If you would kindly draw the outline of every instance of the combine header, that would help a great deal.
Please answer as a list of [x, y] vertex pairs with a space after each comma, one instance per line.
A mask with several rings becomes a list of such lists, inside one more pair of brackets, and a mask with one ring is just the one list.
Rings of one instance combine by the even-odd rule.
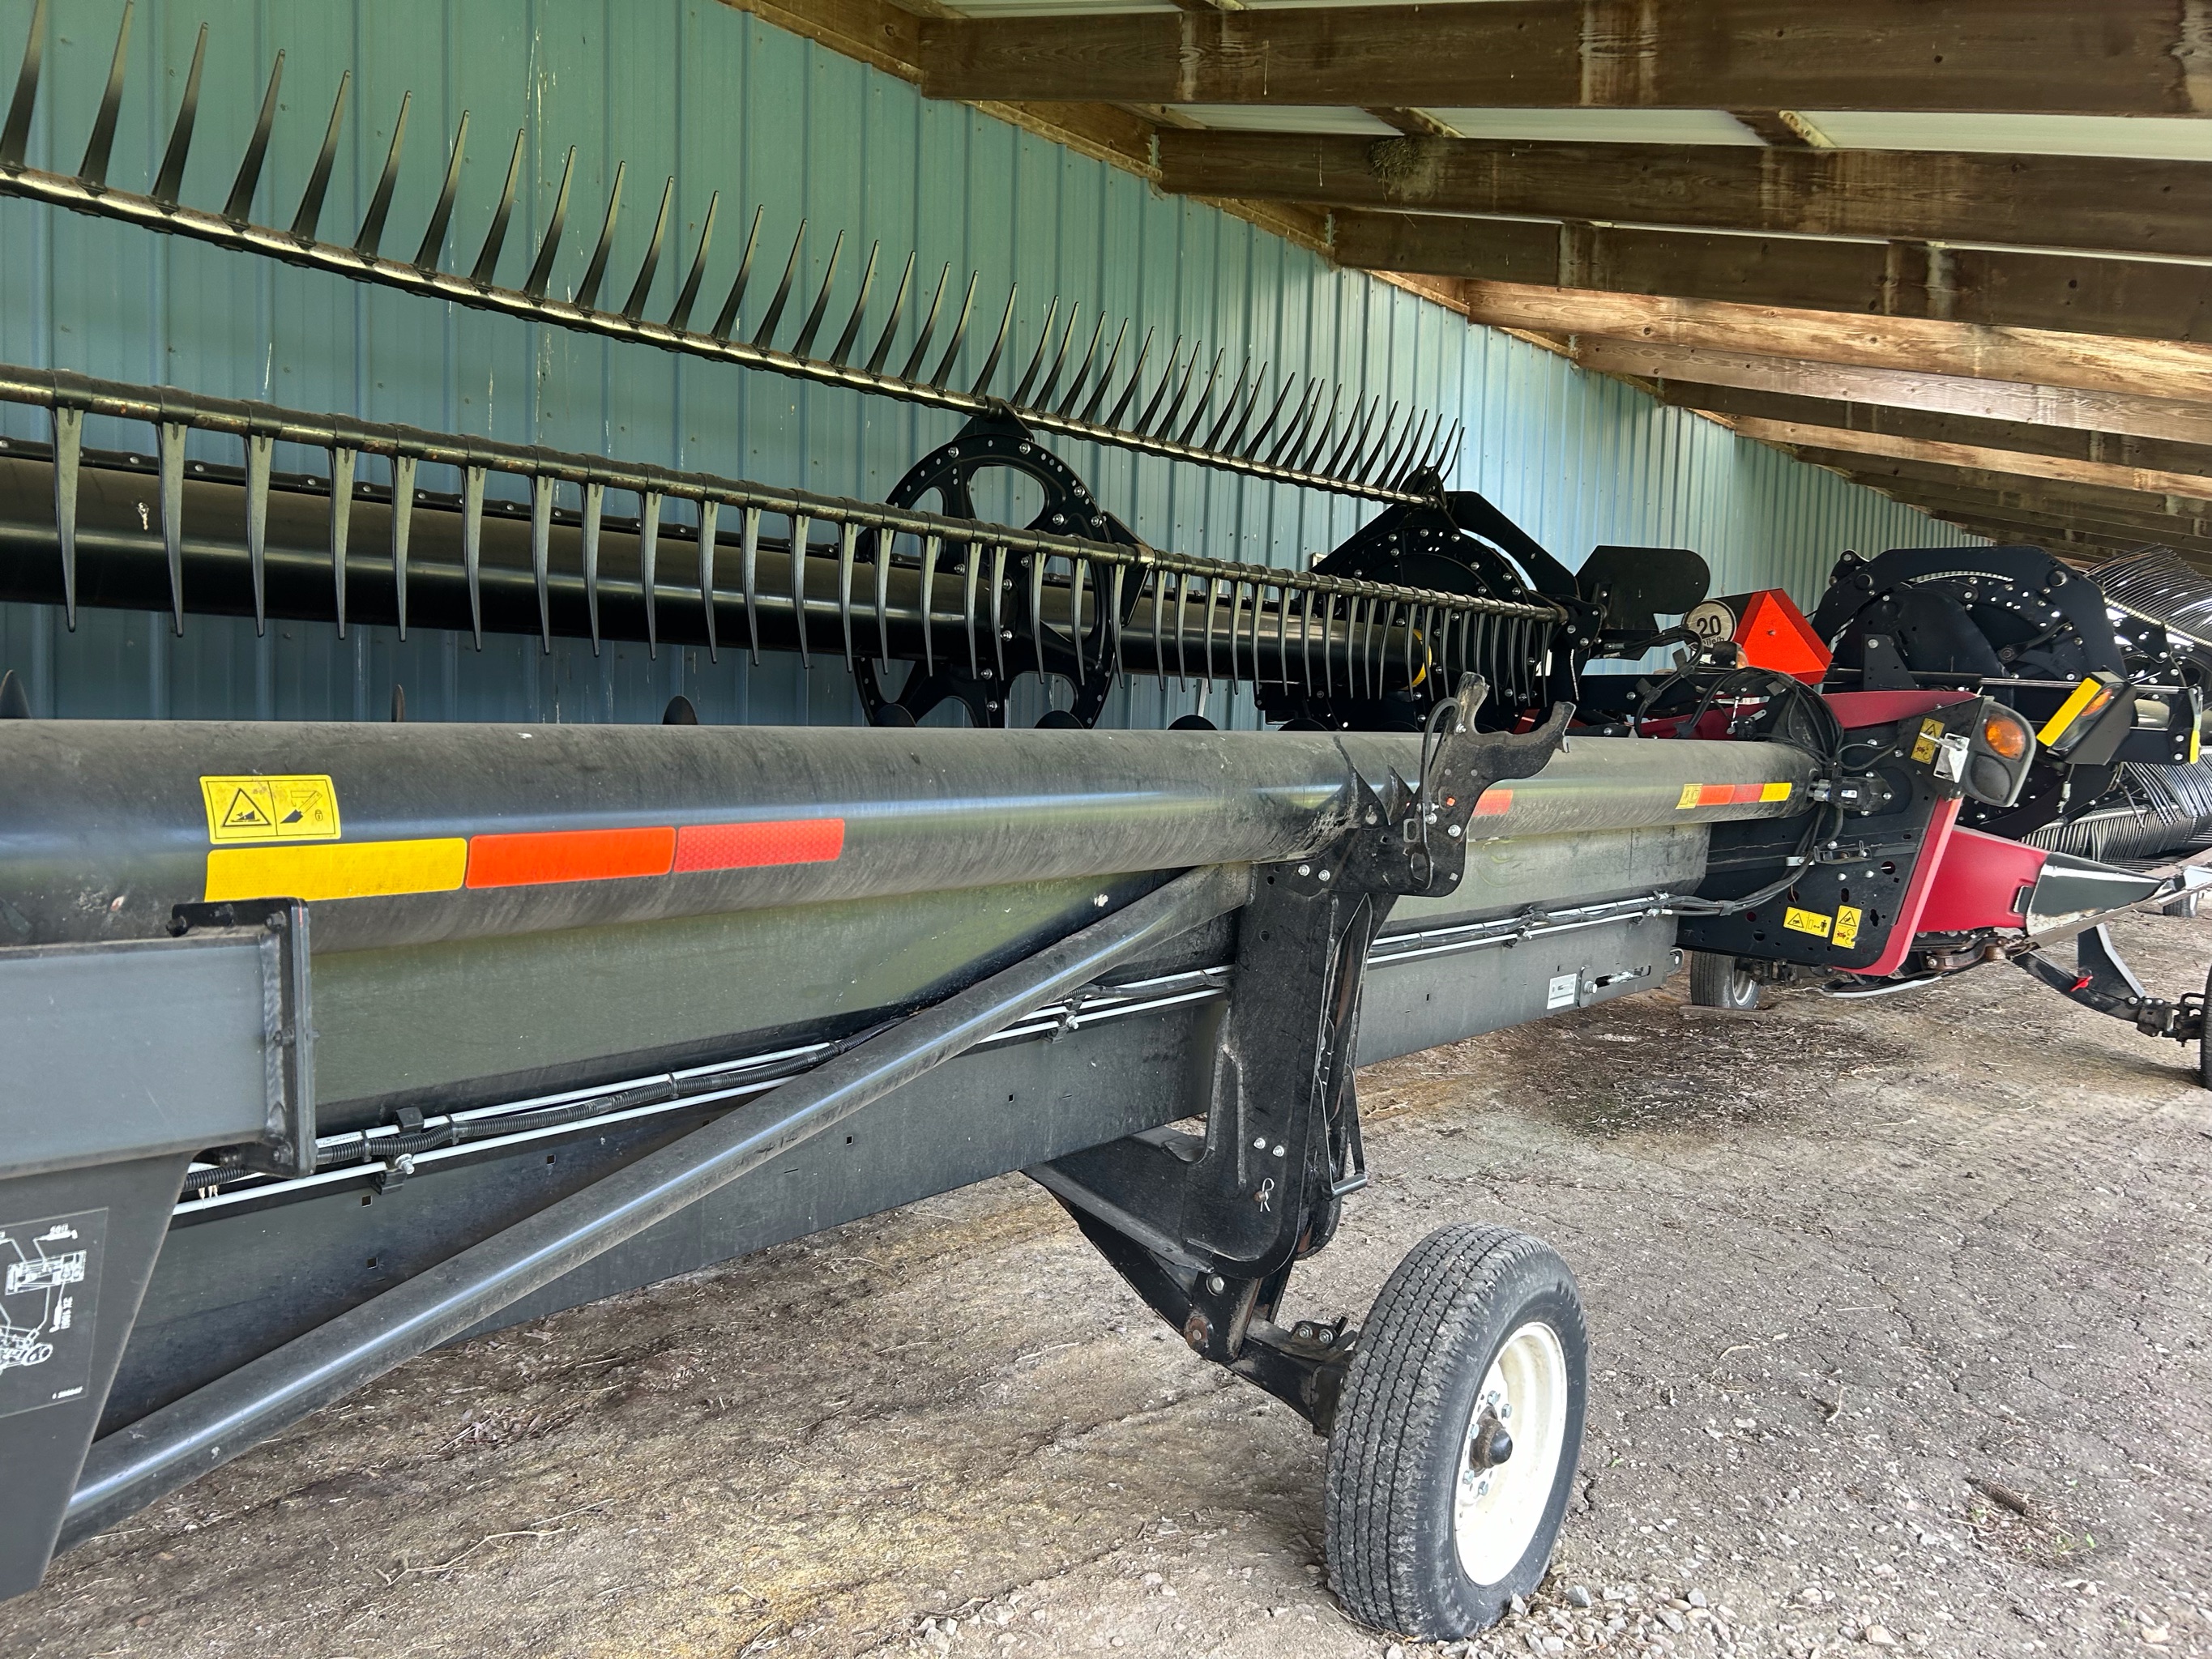
[[[2008, 960], [2141, 1030], [2201, 1045], [2203, 998], [2150, 996], [2113, 956], [2102, 918], [2193, 892], [2191, 867], [2133, 868], [2212, 832], [2212, 814], [2138, 809], [2197, 799], [2205, 669], [2185, 570], [2131, 599], [2026, 547], [1847, 554], [1809, 620], [1779, 592], [1711, 599], [1694, 552], [1601, 547], [1573, 573], [1479, 495], [1449, 490], [1446, 426], [1318, 388], [1190, 396], [1197, 357], [1121, 372], [1048, 317], [1018, 386], [990, 392], [1015, 308], [969, 392], [951, 386], [965, 312], [933, 371], [934, 320], [869, 319], [867, 277], [828, 358], [811, 356], [830, 285], [779, 349], [790, 275], [747, 330], [742, 270], [712, 331], [689, 330], [696, 269], [665, 325], [640, 318], [659, 240], [623, 313], [597, 309], [605, 234], [573, 302], [547, 299], [561, 214], [518, 290], [495, 280], [514, 175], [470, 283], [417, 261], [379, 253], [389, 173], [350, 252], [321, 244], [308, 202], [286, 236], [246, 220], [268, 110], [228, 214], [181, 209], [169, 170], [140, 198], [107, 182], [22, 165], [40, 27], [0, 147], [0, 190], [461, 302], [954, 410], [967, 422], [878, 502], [53, 373], [0, 367], [0, 596], [50, 604], [309, 621], [791, 654], [851, 672], [865, 726], [703, 727], [679, 698], [659, 726], [0, 721], [0, 1037], [15, 1067], [0, 1177], [0, 1437], [13, 1498], [0, 1517], [0, 1593], [24, 1591], [67, 1548], [428, 1348], [1016, 1170], [1030, 1175], [1191, 1351], [1274, 1395], [1330, 1438], [1325, 1533], [1332, 1580], [1357, 1618], [1428, 1638], [1466, 1636], [1540, 1578], [1566, 1507], [1587, 1406], [1587, 1336], [1572, 1274], [1542, 1243], [1493, 1226], [1447, 1227], [1407, 1256], [1366, 1316], [1299, 1304], [1293, 1279], [1368, 1182], [1354, 1066], [1659, 985], [1690, 951], [1696, 995], [1739, 1007], [1783, 981], [1888, 995]], [[1106, 442], [1375, 500], [1380, 516], [1300, 569], [1237, 563], [1140, 542], [1049, 446], [1057, 437]], [[1110, 693], [1131, 678], [1238, 688], [1277, 730], [1105, 730]], [[1000, 470], [1042, 492], [1027, 526], [988, 521]], [[138, 422], [137, 449], [88, 447], [87, 421]], [[1056, 705], [1030, 730], [1012, 711], [1042, 683]], [[94, 120], [112, 136], [120, 68]]]

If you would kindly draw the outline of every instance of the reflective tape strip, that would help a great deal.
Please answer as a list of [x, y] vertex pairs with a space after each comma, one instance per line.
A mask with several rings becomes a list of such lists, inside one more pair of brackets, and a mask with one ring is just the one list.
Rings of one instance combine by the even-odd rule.
[[2081, 681], [2037, 734], [2039, 742], [2046, 745], [2051, 744], [2064, 733], [2070, 723], [2095, 701], [2107, 689], [2093, 676]]
[[1683, 785], [1675, 808], [1680, 811], [1702, 807], [1786, 801], [1791, 798], [1794, 787], [1789, 781], [1765, 783]]
[[1787, 781], [1764, 784], [1761, 787], [1758, 799], [1763, 802], [1785, 801], [1791, 798], [1793, 785]]
[[672, 825], [644, 828], [479, 835], [470, 839], [466, 884], [471, 889], [663, 876], [672, 870], [677, 837]]
[[1474, 810], [1474, 815], [1478, 817], [1501, 815], [1510, 811], [1513, 799], [1513, 793], [1510, 789], [1498, 787], [1486, 788], [1479, 799]]
[[678, 829], [673, 865], [675, 873], [833, 861], [842, 855], [846, 825], [841, 817], [785, 821], [689, 825]]
[[297, 898], [307, 902], [452, 891], [461, 888], [470, 861], [469, 842], [459, 837], [380, 842], [216, 848], [208, 854], [204, 900], [209, 902], [275, 896]]

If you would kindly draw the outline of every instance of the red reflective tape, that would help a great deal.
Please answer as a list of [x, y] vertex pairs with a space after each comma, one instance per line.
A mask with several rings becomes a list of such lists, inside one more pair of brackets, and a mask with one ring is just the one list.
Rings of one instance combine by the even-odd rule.
[[472, 889], [661, 876], [670, 872], [676, 840], [673, 826], [481, 835], [471, 838], [466, 885]]
[[846, 825], [841, 817], [800, 820], [740, 823], [682, 826], [677, 832], [673, 867], [676, 873], [832, 861], [841, 857]]
[[1513, 793], [1510, 788], [1492, 787], [1486, 790], [1479, 799], [1474, 808], [1474, 816], [1500, 815], [1509, 811], [1512, 805]]
[[1711, 785], [1700, 786], [1698, 805], [1703, 806], [1730, 805], [1736, 799], [1734, 786], [1725, 784]]
[[1732, 801], [1736, 804], [1758, 803], [1762, 799], [1764, 785], [1759, 783], [1734, 785], [1732, 791]]

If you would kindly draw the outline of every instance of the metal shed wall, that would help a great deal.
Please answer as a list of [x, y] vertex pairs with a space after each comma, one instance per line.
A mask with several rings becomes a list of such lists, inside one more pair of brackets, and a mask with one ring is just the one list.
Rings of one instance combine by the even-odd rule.
[[[271, 54], [286, 51], [283, 100], [254, 216], [289, 222], [343, 70], [354, 70], [352, 98], [322, 223], [351, 227], [381, 165], [403, 89], [415, 94], [388, 246], [411, 246], [427, 218], [455, 123], [473, 115], [447, 264], [471, 259], [521, 126], [526, 179], [500, 270], [515, 283], [542, 230], [567, 148], [579, 150], [562, 283], [577, 281], [616, 161], [629, 161], [628, 204], [608, 281], [619, 293], [641, 260], [661, 179], [676, 176], [672, 235], [651, 303], [665, 313], [714, 191], [722, 192], [705, 293], [726, 289], [756, 207], [763, 210], [762, 263], [775, 265], [802, 216], [814, 283], [842, 229], [850, 264], [878, 238], [894, 273], [909, 247], [926, 281], [945, 263], [983, 272], [977, 311], [995, 321], [1009, 279], [1021, 287], [1012, 353], [1031, 350], [1049, 297], [1184, 337], [1462, 416], [1469, 431], [1455, 485], [1481, 489], [1572, 565], [1602, 542], [1696, 546], [1713, 564], [1719, 592], [1778, 584], [1809, 602], [1838, 550], [1971, 540], [1923, 515], [1407, 294], [963, 106], [924, 101], [911, 87], [711, 0], [139, 0], [112, 178], [132, 188], [153, 176], [202, 19], [212, 26], [199, 124], [183, 199], [218, 204], [245, 143]], [[455, 308], [0, 199], [0, 359], [876, 496], [954, 428], [950, 417]], [[645, 648], [488, 637], [481, 656], [459, 635], [307, 625], [192, 617], [179, 639], [161, 616], [84, 611], [73, 634], [46, 607], [0, 606], [0, 664], [23, 673], [36, 714], [86, 717], [383, 718], [398, 681], [411, 719], [649, 720], [680, 690], [713, 721], [848, 723], [858, 709], [842, 666]], [[1371, 508], [1108, 450], [1066, 453], [1106, 505], [1153, 544], [1289, 565], [1328, 550]], [[57, 4], [31, 162], [73, 170], [108, 64], [122, 0]], [[1152, 726], [1194, 706], [1194, 696], [1142, 682], [1116, 696], [1109, 720]], [[32, 0], [0, 0], [0, 52], [12, 69]], [[149, 431], [93, 422], [88, 443], [145, 450]], [[1217, 690], [1209, 714], [1251, 725], [1250, 702]], [[321, 471], [321, 457], [279, 454], [276, 465]], [[18, 410], [9, 430], [43, 437]]]

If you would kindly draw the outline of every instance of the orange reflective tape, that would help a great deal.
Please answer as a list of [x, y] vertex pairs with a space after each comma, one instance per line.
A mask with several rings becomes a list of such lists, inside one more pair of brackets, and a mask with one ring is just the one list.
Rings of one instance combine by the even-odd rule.
[[833, 861], [841, 857], [846, 826], [842, 817], [799, 820], [685, 825], [677, 831], [673, 866], [675, 873]]
[[350, 843], [270, 844], [214, 848], [207, 856], [204, 901], [210, 902], [267, 897], [290, 897], [309, 902], [450, 891], [460, 889], [469, 862], [469, 842], [456, 837]]
[[1736, 804], [1756, 803], [1762, 799], [1763, 785], [1756, 783], [1735, 785], [1732, 793], [1732, 801]]
[[473, 836], [469, 842], [466, 886], [473, 889], [659, 876], [671, 871], [676, 839], [675, 828], [666, 825], [630, 829], [489, 834]]
[[1486, 789], [1479, 799], [1474, 810], [1474, 817], [1500, 815], [1510, 810], [1514, 793], [1508, 788], [1492, 787]]
[[1697, 805], [1703, 806], [1723, 805], [1731, 804], [1735, 798], [1734, 786], [1724, 784], [1700, 786]]

